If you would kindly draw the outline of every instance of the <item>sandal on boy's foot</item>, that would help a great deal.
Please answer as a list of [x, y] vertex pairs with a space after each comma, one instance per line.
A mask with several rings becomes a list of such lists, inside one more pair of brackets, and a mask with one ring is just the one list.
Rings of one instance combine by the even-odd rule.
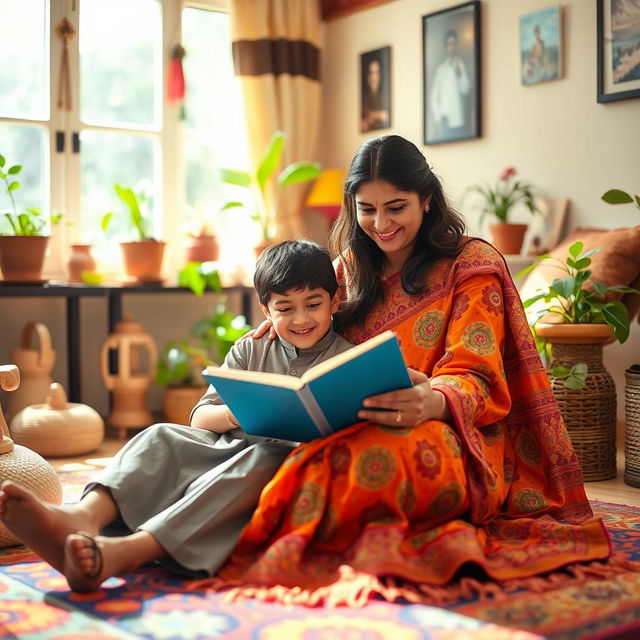
[[102, 552], [93, 536], [87, 532], [79, 531], [75, 534], [82, 537], [86, 541], [88, 548], [90, 548], [93, 553], [93, 570], [89, 572], [83, 572], [87, 579], [96, 579], [101, 575], [103, 568], [103, 559]]

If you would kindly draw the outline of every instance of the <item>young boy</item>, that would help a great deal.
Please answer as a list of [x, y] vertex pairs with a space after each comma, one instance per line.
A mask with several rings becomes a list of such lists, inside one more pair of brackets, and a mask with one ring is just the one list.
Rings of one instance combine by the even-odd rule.
[[[93, 591], [108, 577], [132, 572], [142, 564], [156, 560], [176, 572], [195, 577], [213, 575], [224, 562], [255, 508], [262, 490], [297, 443], [246, 435], [211, 386], [191, 413], [190, 426], [159, 424], [148, 428], [129, 441], [91, 484], [87, 485], [79, 504], [67, 506], [47, 505], [12, 482], [3, 482], [0, 493], [0, 520], [20, 540], [65, 575], [73, 591]], [[254, 283], [262, 310], [272, 322], [278, 339], [244, 340], [233, 346], [222, 366], [300, 376], [312, 366], [351, 347], [332, 329], [332, 314], [338, 308], [338, 285], [328, 252], [313, 242], [300, 240], [280, 243], [264, 251], [257, 262]]]

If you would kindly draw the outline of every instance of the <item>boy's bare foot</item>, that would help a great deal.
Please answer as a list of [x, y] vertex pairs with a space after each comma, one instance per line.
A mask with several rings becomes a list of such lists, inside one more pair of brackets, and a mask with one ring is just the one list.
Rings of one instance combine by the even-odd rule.
[[64, 574], [72, 590], [79, 592], [89, 592], [96, 591], [104, 581], [113, 576], [129, 573], [135, 570], [141, 563], [137, 550], [134, 536], [116, 537], [94, 536], [85, 531], [79, 531], [68, 536], [65, 543]]
[[64, 547], [67, 536], [71, 533], [80, 529], [95, 532], [88, 514], [74, 506], [66, 507], [45, 503], [29, 491], [10, 481], [4, 481], [0, 487], [0, 518], [8, 530], [24, 544], [59, 571], [63, 572], [64, 562]]

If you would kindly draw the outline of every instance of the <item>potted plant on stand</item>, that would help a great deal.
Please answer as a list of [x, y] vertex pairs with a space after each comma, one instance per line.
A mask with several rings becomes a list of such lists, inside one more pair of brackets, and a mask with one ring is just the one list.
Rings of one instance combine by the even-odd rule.
[[[121, 201], [127, 206], [129, 214], [128, 220], [136, 238], [134, 241], [120, 243], [122, 251], [125, 271], [134, 283], [161, 283], [161, 271], [165, 243], [152, 237], [148, 229], [149, 223], [143, 214], [143, 205], [147, 204], [148, 199], [142, 191], [136, 193], [131, 188], [114, 183], [114, 188]], [[101, 226], [104, 233], [109, 229], [113, 216], [113, 212], [107, 212], [102, 219]]]
[[[626, 484], [635, 487], [640, 487], [640, 361], [625, 370], [625, 459], [624, 480]], [[622, 190], [616, 189], [610, 189], [602, 195], [602, 200], [609, 204], [634, 204], [636, 208], [640, 209], [640, 196], [636, 194], [632, 195]], [[640, 314], [638, 320], [640, 324]]]
[[531, 324], [541, 349], [548, 352], [550, 361], [547, 371], [554, 393], [580, 463], [585, 481], [605, 480], [616, 476], [616, 391], [613, 379], [603, 364], [602, 344], [614, 339], [622, 343], [629, 337], [629, 317], [625, 305], [619, 300], [613, 300], [606, 297], [610, 292], [619, 293], [639, 292], [625, 285], [608, 285], [591, 279], [591, 257], [601, 250], [596, 248], [585, 251], [583, 243], [579, 241], [569, 246], [569, 256], [563, 261], [547, 254], [537, 257], [534, 263], [519, 273], [517, 277], [523, 276], [544, 262], [553, 260], [566, 275], [554, 279], [549, 287], [524, 301]]
[[480, 225], [488, 215], [493, 217], [495, 221], [489, 224], [489, 230], [492, 236], [494, 244], [501, 253], [507, 255], [519, 254], [528, 225], [509, 222], [509, 215], [512, 209], [517, 203], [522, 202], [528, 211], [533, 215], [537, 210], [532, 187], [527, 183], [516, 178], [517, 172], [514, 167], [508, 167], [500, 175], [494, 188], [487, 185], [473, 185], [468, 191], [478, 193], [482, 198]]
[[187, 425], [190, 412], [207, 388], [201, 374], [205, 367], [212, 364], [221, 364], [235, 341], [251, 329], [242, 315], [235, 316], [226, 309], [226, 299], [222, 297], [213, 312], [200, 320], [191, 328], [189, 338], [168, 342], [164, 346], [156, 364], [155, 383], [166, 387], [162, 405], [165, 418], [169, 422]]
[[[278, 174], [275, 187], [276, 193], [276, 201], [273, 206], [269, 206], [269, 199], [273, 194], [269, 192], [274, 188], [271, 179], [281, 162], [285, 139], [284, 133], [276, 132], [272, 137], [255, 173], [233, 169], [220, 169], [220, 176], [223, 181], [247, 189], [249, 193], [253, 210], [252, 218], [260, 227], [260, 242], [256, 249], [257, 255], [273, 242], [275, 219], [283, 189], [287, 186], [305, 182], [317, 178], [321, 172], [321, 166], [314, 162], [297, 162], [289, 164]], [[244, 205], [240, 202], [234, 201], [224, 205], [226, 209]]]
[[[6, 160], [4, 156], [0, 155], [0, 179], [4, 182], [5, 190], [11, 202], [12, 211], [4, 213], [4, 230], [0, 235], [0, 268], [5, 282], [42, 282], [42, 269], [49, 240], [49, 236], [43, 234], [46, 224], [46, 219], [37, 208], [25, 208], [24, 212], [19, 212], [14, 196], [21, 184], [15, 179], [22, 170], [22, 165], [12, 165], [5, 170]], [[57, 213], [50, 216], [50, 225], [56, 225], [63, 214]]]

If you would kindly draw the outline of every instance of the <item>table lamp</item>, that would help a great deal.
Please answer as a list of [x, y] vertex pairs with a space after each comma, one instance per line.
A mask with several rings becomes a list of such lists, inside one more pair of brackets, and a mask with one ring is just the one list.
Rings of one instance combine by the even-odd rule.
[[313, 184], [305, 203], [306, 207], [319, 211], [327, 217], [330, 225], [335, 221], [341, 209], [345, 171], [341, 169], [324, 169]]

